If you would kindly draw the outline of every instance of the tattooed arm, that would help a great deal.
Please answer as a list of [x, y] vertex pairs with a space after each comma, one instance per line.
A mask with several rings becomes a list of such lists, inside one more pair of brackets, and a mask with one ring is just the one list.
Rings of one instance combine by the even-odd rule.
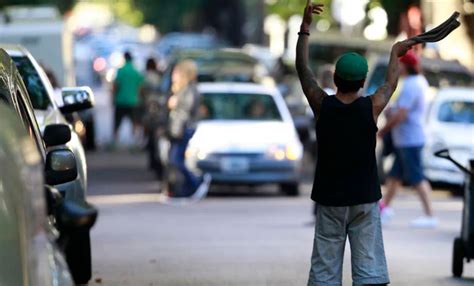
[[373, 113], [375, 121], [377, 121], [378, 117], [382, 112], [390, 100], [391, 97], [397, 86], [398, 81], [400, 73], [399, 62], [398, 58], [406, 54], [406, 53], [416, 42], [412, 40], [406, 40], [404, 41], [398, 42], [393, 46], [391, 51], [385, 83], [377, 89], [377, 91], [371, 97], [373, 105]]
[[319, 116], [322, 100], [327, 94], [318, 84], [314, 75], [308, 65], [308, 40], [309, 30], [312, 20], [312, 13], [319, 14], [322, 12], [322, 4], [311, 4], [309, 1], [304, 11], [303, 23], [301, 24], [300, 35], [298, 39], [296, 50], [296, 61], [295, 63], [301, 85], [304, 93], [316, 117]]

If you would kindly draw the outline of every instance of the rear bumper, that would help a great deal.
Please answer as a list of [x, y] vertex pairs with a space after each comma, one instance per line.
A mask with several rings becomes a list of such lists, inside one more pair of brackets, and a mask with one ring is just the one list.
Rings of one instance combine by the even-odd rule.
[[212, 182], [219, 184], [268, 184], [295, 183], [299, 182], [299, 175], [294, 172], [265, 172], [251, 173], [233, 174], [218, 172], [210, 172], [212, 178]]

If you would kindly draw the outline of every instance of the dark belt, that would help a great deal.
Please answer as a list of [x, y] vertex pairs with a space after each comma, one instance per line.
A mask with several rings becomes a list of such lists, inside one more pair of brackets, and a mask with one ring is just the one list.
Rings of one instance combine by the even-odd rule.
[[439, 41], [443, 39], [453, 31], [461, 25], [457, 20], [460, 14], [459, 12], [454, 12], [446, 21], [431, 30], [413, 37], [409, 40], [413, 40], [418, 43], [435, 42]]

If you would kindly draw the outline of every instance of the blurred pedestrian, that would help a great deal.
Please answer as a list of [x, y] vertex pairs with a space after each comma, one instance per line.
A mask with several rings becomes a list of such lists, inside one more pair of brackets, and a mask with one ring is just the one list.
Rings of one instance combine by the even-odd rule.
[[[201, 102], [201, 97], [197, 89], [196, 83], [197, 79], [197, 66], [192, 60], [185, 60], [178, 63], [174, 68], [172, 74], [172, 95], [168, 101], [168, 106], [170, 110], [169, 116], [168, 133], [171, 143], [169, 155], [169, 164], [167, 172], [168, 190], [172, 196], [181, 197], [188, 197], [192, 195], [201, 184], [201, 180], [186, 167], [185, 162], [185, 153], [189, 142], [195, 131], [199, 115], [199, 109]], [[206, 183], [208, 186], [210, 178], [206, 177]]]
[[144, 115], [142, 121], [147, 139], [147, 147], [149, 168], [155, 171], [158, 178], [161, 179], [163, 175], [163, 165], [160, 156], [159, 145], [160, 147], [159, 140], [164, 134], [166, 125], [167, 111], [167, 97], [164, 93], [160, 92], [160, 84], [161, 76], [157, 68], [157, 64], [154, 58], [149, 58], [146, 62], [145, 78], [142, 87], [142, 98]]
[[364, 85], [368, 70], [367, 59], [356, 53], [345, 53], [337, 60], [333, 78], [337, 89], [335, 95], [329, 96], [318, 83], [309, 66], [308, 53], [308, 41], [313, 13], [318, 14], [322, 13], [322, 4], [313, 4], [308, 1], [304, 14], [298, 38], [296, 54], [296, 68], [305, 95], [315, 115], [318, 150], [318, 157], [311, 198], [318, 203], [313, 250], [308, 285], [342, 285], [342, 269], [346, 239], [350, 239], [353, 285], [385, 285], [389, 283], [389, 279], [384, 250], [378, 202], [382, 197], [377, 171], [375, 151], [377, 128], [376, 122], [388, 102], [397, 85], [399, 74], [399, 57], [403, 55], [416, 43], [412, 39], [396, 43], [392, 48], [385, 82], [372, 96], [364, 97], [358, 93]]
[[124, 54], [125, 64], [118, 70], [112, 89], [113, 97], [113, 101], [115, 109], [114, 120], [114, 143], [118, 142], [118, 131], [122, 121], [124, 118], [128, 118], [132, 122], [133, 128], [133, 134], [136, 140], [143, 140], [139, 138], [140, 130], [139, 118], [140, 118], [138, 107], [139, 107], [139, 94], [141, 86], [144, 80], [144, 76], [134, 67], [131, 53], [127, 51]]
[[431, 186], [424, 176], [422, 161], [422, 151], [425, 141], [424, 123], [425, 113], [425, 100], [428, 90], [428, 84], [426, 78], [421, 74], [419, 58], [411, 51], [400, 59], [402, 66], [402, 73], [405, 77], [402, 89], [391, 110], [386, 125], [380, 130], [379, 136], [383, 137], [386, 133], [391, 131], [392, 135], [393, 144], [395, 151], [395, 160], [386, 180], [387, 191], [384, 198], [382, 206], [382, 218], [385, 220], [393, 216], [393, 210], [389, 207], [399, 188], [405, 183], [415, 188], [418, 193], [422, 203], [424, 214], [412, 222], [412, 225], [418, 227], [436, 227], [439, 221], [433, 215], [429, 196], [431, 192]]

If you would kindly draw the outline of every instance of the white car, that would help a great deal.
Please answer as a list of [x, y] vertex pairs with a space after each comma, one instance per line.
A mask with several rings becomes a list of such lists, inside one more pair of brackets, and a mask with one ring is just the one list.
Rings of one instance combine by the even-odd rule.
[[423, 153], [423, 159], [426, 177], [431, 181], [451, 184], [456, 185], [462, 185], [465, 180], [465, 175], [455, 166], [447, 160], [435, 157], [433, 153], [445, 148], [449, 149], [452, 157], [466, 166], [468, 166], [469, 160], [474, 158], [474, 88], [467, 88], [455, 87], [441, 89], [433, 101], [431, 106], [427, 114], [427, 141]]
[[279, 184], [281, 191], [286, 194], [292, 196], [298, 195], [303, 148], [284, 100], [276, 88], [250, 83], [201, 83], [198, 88], [203, 97], [200, 111], [203, 118], [198, 124], [196, 132], [190, 142], [186, 154], [186, 161], [189, 167], [197, 172], [208, 173], [212, 176], [213, 183], [222, 184], [240, 184], [245, 185], [268, 184]]
[[[5, 49], [6, 53], [10, 56], [24, 82], [31, 102], [34, 109], [35, 118], [42, 133], [47, 126], [58, 124], [69, 124], [64, 115], [90, 108], [94, 102], [93, 92], [87, 87], [79, 87], [63, 88], [60, 95], [56, 96], [53, 88], [43, 69], [27, 50], [21, 46], [0, 44], [0, 48]], [[86, 203], [87, 199], [87, 165], [85, 152], [80, 139], [76, 132], [71, 132], [71, 139], [66, 145], [75, 155], [78, 171], [78, 175], [75, 180], [55, 186], [63, 195], [66, 200], [81, 203]], [[90, 280], [92, 273], [92, 263], [89, 231], [77, 233], [66, 252], [68, 262], [73, 261], [75, 267], [71, 267], [71, 271], [74, 279], [77, 284], [85, 284]], [[58, 106], [58, 100], [62, 101], [62, 107]], [[76, 130], [75, 126], [71, 126], [73, 130]]]

